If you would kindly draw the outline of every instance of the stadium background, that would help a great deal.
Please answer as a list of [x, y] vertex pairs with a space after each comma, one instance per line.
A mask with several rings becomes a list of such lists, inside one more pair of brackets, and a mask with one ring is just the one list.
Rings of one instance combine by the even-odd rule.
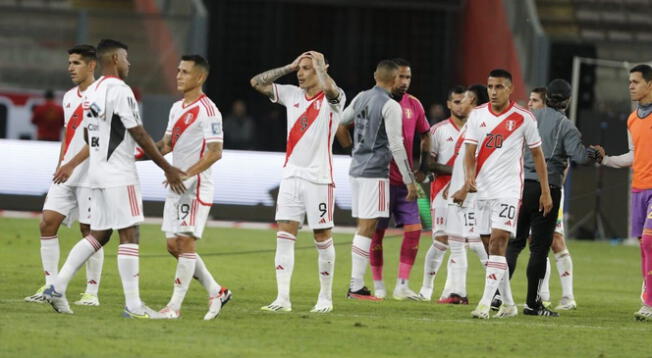
[[[247, 176], [246, 185], [236, 189], [257, 196], [266, 172], [259, 174], [265, 158], [278, 158], [284, 148], [285, 122], [283, 109], [268, 102], [249, 87], [248, 78], [259, 72], [288, 63], [300, 52], [315, 48], [329, 58], [331, 74], [351, 99], [361, 89], [371, 87], [374, 64], [382, 58], [402, 57], [411, 61], [414, 76], [410, 92], [420, 99], [428, 112], [432, 103], [445, 103], [447, 89], [456, 84], [485, 83], [488, 70], [500, 66], [514, 73], [517, 100], [524, 101], [530, 88], [541, 86], [557, 76], [575, 84], [577, 109], [572, 117], [584, 135], [585, 144], [603, 144], [609, 153], [620, 154], [626, 150], [625, 122], [631, 107], [627, 92], [627, 69], [634, 63], [647, 62], [652, 56], [652, 32], [649, 27], [650, 3], [646, 0], [442, 0], [438, 1], [328, 0], [229, 1], [131, 0], [0, 0], [0, 149], [7, 160], [0, 181], [0, 210], [40, 211], [48, 181], [34, 179], [49, 174], [53, 168], [52, 147], [27, 140], [34, 137], [34, 128], [29, 122], [31, 108], [42, 101], [43, 89], [52, 88], [59, 97], [72, 86], [66, 72], [66, 50], [77, 43], [95, 43], [102, 38], [116, 38], [128, 44], [132, 68], [127, 82], [138, 92], [146, 128], [155, 140], [162, 135], [171, 103], [179, 97], [174, 90], [174, 77], [179, 56], [184, 53], [206, 54], [213, 69], [205, 90], [226, 117], [234, 101], [243, 100], [255, 124], [252, 152], [233, 150], [227, 134], [225, 157], [243, 158], [229, 170]], [[567, 184], [566, 208], [571, 237], [595, 238], [596, 221], [592, 213], [599, 192], [602, 196], [601, 210], [607, 226], [605, 237], [627, 237], [628, 170], [573, 168]], [[270, 222], [273, 217], [273, 191], [246, 206], [235, 201], [216, 204], [211, 213], [214, 219]], [[160, 216], [162, 203], [153, 193], [145, 208], [146, 215]], [[338, 201], [337, 224], [352, 224], [345, 201]], [[601, 191], [597, 186], [599, 173], [603, 176]], [[294, 82], [290, 75], [281, 81]]]

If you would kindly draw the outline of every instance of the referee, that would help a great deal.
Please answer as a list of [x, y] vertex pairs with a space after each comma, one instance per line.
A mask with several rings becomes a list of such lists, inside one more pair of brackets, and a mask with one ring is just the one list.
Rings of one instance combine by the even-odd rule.
[[561, 189], [569, 159], [579, 164], [588, 164], [592, 158], [592, 150], [585, 147], [581, 141], [581, 134], [572, 122], [568, 120], [564, 113], [570, 103], [571, 87], [567, 82], [561, 79], [556, 79], [551, 81], [547, 87], [546, 107], [532, 111], [536, 117], [539, 132], [542, 139], [542, 149], [546, 160], [550, 190], [553, 202], [553, 207], [548, 215], [544, 216], [540, 209], [539, 200], [541, 191], [531, 154], [526, 150], [524, 166], [524, 183], [521, 206], [519, 211], [516, 238], [509, 241], [506, 255], [510, 274], [514, 272], [518, 255], [525, 246], [531, 231], [530, 249], [531, 253], [527, 268], [528, 287], [526, 305], [523, 311], [524, 315], [552, 316], [556, 318], [559, 314], [544, 307], [537, 292], [546, 272], [546, 261], [552, 241], [561, 199]]

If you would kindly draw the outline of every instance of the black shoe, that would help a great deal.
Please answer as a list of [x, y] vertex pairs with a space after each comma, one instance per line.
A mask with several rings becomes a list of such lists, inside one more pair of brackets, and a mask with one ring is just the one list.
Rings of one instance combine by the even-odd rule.
[[498, 311], [499, 310], [501, 305], [502, 305], [502, 300], [500, 295], [498, 294], [496, 294], [493, 299], [490, 306], [491, 310], [496, 311]]
[[525, 315], [541, 316], [550, 317], [559, 317], [559, 313], [552, 311], [540, 303], [537, 303], [535, 308], [531, 308], [527, 305], [524, 306], [523, 313]]
[[365, 300], [374, 301], [378, 301], [383, 300], [372, 295], [370, 290], [365, 286], [360, 289], [356, 291], [351, 291], [350, 287], [347, 293], [346, 298], [351, 299]]

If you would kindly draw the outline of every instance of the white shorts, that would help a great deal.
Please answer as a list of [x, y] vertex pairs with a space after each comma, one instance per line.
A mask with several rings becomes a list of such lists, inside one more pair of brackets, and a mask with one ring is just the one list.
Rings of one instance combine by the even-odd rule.
[[130, 185], [106, 188], [92, 188], [91, 223], [91, 230], [105, 230], [112, 229], [116, 230], [131, 227], [143, 221], [144, 219], [142, 207], [142, 200], [139, 185]]
[[389, 178], [372, 178], [350, 177], [351, 190], [352, 194], [352, 217], [362, 219], [373, 219], [383, 217], [389, 217], [389, 209], [390, 199], [389, 182]]
[[520, 199], [509, 198], [507, 199], [477, 200], [476, 209], [476, 224], [479, 235], [490, 235], [492, 229], [498, 229], [508, 231], [513, 236], [515, 236], [518, 218], [518, 211], [520, 207]]
[[43, 211], [48, 210], [57, 212], [65, 216], [63, 223], [70, 228], [76, 219], [81, 223], [86, 224], [90, 224], [91, 220], [91, 189], [86, 187], [72, 186], [64, 184], [52, 184], [49, 189], [43, 207]]
[[431, 206], [432, 230], [433, 237], [442, 236], [446, 236], [447, 214], [447, 200], [442, 197], [441, 195], [437, 195], [432, 201]]
[[446, 228], [445, 233], [447, 235], [465, 238], [476, 238], [480, 235], [476, 231], [476, 216], [475, 207], [462, 207], [458, 205], [449, 205], [447, 208]]
[[[211, 208], [212, 202], [204, 202], [198, 199], [196, 182], [188, 183], [185, 182], [187, 191], [180, 195], [170, 191], [167, 196], [164, 207], [163, 222], [161, 230], [165, 232], [166, 238], [173, 238], [179, 234], [189, 236], [200, 239], [203, 233], [208, 217]], [[212, 187], [207, 186], [203, 186], [201, 190], [201, 198], [213, 198], [213, 193]]]
[[319, 229], [329, 229], [333, 227], [333, 216], [334, 208], [335, 188], [333, 184], [319, 184], [311, 182], [301, 178], [293, 177], [282, 179], [279, 190], [277, 201], [275, 221], [294, 221], [303, 224], [306, 217], [309, 227], [314, 230]]

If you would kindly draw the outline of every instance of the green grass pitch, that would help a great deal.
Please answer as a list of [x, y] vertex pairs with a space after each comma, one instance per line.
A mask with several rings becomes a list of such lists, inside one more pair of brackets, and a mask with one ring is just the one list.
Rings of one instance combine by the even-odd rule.
[[[470, 313], [482, 292], [484, 280], [480, 264], [473, 253], [469, 252], [469, 306], [452, 306], [421, 302], [354, 302], [345, 299], [350, 270], [350, 235], [335, 235], [337, 258], [334, 286], [334, 312], [319, 316], [308, 312], [315, 302], [319, 287], [315, 251], [310, 233], [299, 233], [292, 289], [293, 312], [284, 314], [263, 313], [258, 309], [274, 299], [276, 290], [273, 264], [275, 237], [273, 231], [208, 228], [197, 249], [218, 281], [232, 290], [235, 296], [216, 321], [201, 321], [207, 307], [206, 293], [196, 281], [191, 286], [182, 309], [182, 319], [174, 321], [144, 321], [119, 318], [124, 301], [115, 258], [117, 239], [115, 235], [107, 247], [100, 292], [101, 307], [72, 307], [76, 314], [70, 316], [57, 314], [47, 305], [24, 303], [23, 298], [42, 285], [37, 219], [0, 219], [0, 357], [341, 357], [651, 357], [652, 324], [633, 320], [633, 312], [640, 308], [640, 256], [638, 248], [577, 241], [569, 243], [575, 269], [575, 288], [578, 310], [564, 313], [557, 319], [520, 316], [511, 319], [482, 321], [472, 319]], [[140, 287], [143, 300], [153, 308], [161, 308], [171, 296], [175, 262], [166, 252], [164, 240], [157, 225], [143, 225], [141, 229]], [[398, 237], [388, 237], [385, 242], [385, 281], [389, 291], [394, 286], [400, 241]], [[524, 252], [512, 284], [516, 302], [523, 302], [525, 294], [524, 268], [528, 256]], [[421, 284], [423, 256], [430, 242], [429, 235], [424, 234], [410, 286], [417, 291]], [[69, 250], [79, 237], [78, 228], [60, 230], [62, 265]], [[68, 288], [68, 298], [72, 302], [83, 289], [85, 273], [82, 268]], [[558, 277], [553, 264], [551, 287], [554, 305], [561, 294]], [[435, 297], [441, 292], [445, 278], [445, 267], [436, 278]]]

